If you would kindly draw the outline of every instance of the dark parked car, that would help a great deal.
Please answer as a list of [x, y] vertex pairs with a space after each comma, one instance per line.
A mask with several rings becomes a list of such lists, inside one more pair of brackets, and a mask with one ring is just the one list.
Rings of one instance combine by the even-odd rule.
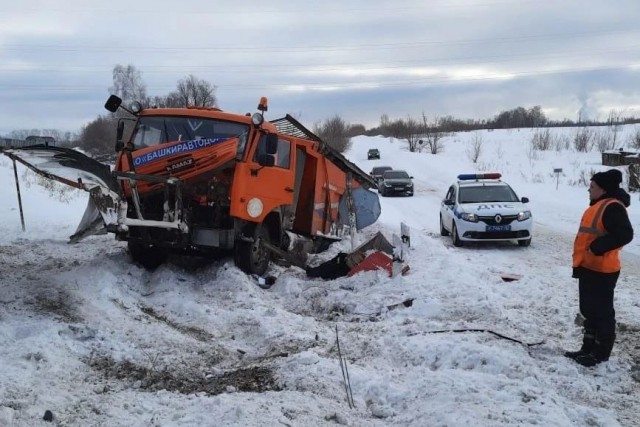
[[368, 152], [368, 160], [375, 159], [380, 159], [380, 153], [378, 149], [369, 149]]
[[389, 166], [376, 166], [378, 167], [374, 167], [370, 173], [370, 175], [378, 184], [382, 177], [383, 173], [387, 171], [392, 170], [393, 168]]
[[414, 188], [412, 180], [413, 177], [409, 176], [406, 171], [400, 170], [391, 170], [383, 173], [382, 178], [379, 182], [378, 185], [380, 195], [385, 196], [396, 194], [411, 196], [414, 194]]

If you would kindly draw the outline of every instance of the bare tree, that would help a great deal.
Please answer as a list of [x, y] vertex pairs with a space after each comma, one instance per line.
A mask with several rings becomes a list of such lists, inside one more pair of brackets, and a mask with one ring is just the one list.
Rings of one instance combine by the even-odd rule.
[[148, 99], [146, 93], [146, 86], [143, 82], [141, 72], [132, 65], [123, 66], [118, 64], [114, 68], [112, 73], [113, 77], [113, 85], [109, 89], [110, 93], [117, 95], [126, 103], [134, 101], [140, 102], [144, 105], [148, 105]]
[[409, 115], [405, 121], [400, 121], [397, 131], [399, 132], [398, 138], [406, 140], [410, 152], [414, 152], [419, 150], [422, 143], [422, 138], [424, 134], [424, 129], [423, 125], [419, 121]]
[[475, 164], [476, 164], [482, 152], [483, 142], [482, 134], [481, 136], [478, 132], [475, 132], [473, 138], [470, 142], [467, 148], [466, 152], [469, 159]]
[[117, 120], [114, 115], [108, 115], [106, 116], [100, 116], [83, 127], [80, 133], [79, 142], [80, 147], [91, 154], [96, 155], [110, 154], [114, 152], [114, 144], [116, 140], [116, 126]]
[[598, 130], [593, 133], [594, 144], [597, 148], [599, 152], [603, 152], [614, 149], [616, 147], [617, 131], [613, 131], [613, 127], [608, 127], [610, 128]]
[[609, 114], [608, 119], [609, 128], [612, 136], [612, 140], [610, 144], [612, 147], [610, 148], [615, 148], [617, 144], [617, 136], [620, 130], [620, 126], [623, 121], [625, 109], [621, 110], [612, 109]]
[[207, 81], [200, 79], [192, 75], [190, 75], [178, 82], [177, 90], [168, 95], [168, 103], [172, 103], [176, 101], [182, 106], [211, 107], [215, 107], [217, 103], [215, 92], [216, 87]]
[[574, 138], [574, 148], [579, 152], [589, 152], [592, 147], [592, 132], [587, 126], [578, 130]]
[[547, 127], [545, 130], [536, 129], [532, 138], [530, 142], [531, 148], [534, 150], [542, 151], [546, 151], [550, 149], [552, 145], [552, 139], [550, 131]]
[[441, 140], [445, 134], [441, 130], [439, 125], [441, 121], [437, 118], [430, 124], [427, 118], [423, 112], [422, 119], [422, 126], [425, 143], [429, 150], [431, 154], [437, 154], [442, 151], [443, 145]]
[[313, 129], [314, 133], [329, 146], [341, 152], [346, 151], [351, 145], [351, 139], [347, 136], [349, 129], [349, 124], [344, 121], [341, 117], [336, 114], [335, 116], [320, 123], [314, 124]]
[[640, 129], [636, 129], [634, 134], [629, 135], [628, 145], [629, 144], [632, 148], [639, 149], [640, 149]]

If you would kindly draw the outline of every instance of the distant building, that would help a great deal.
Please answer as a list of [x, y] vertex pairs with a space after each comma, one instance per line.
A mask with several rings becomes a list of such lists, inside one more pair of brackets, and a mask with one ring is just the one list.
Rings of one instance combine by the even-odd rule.
[[56, 145], [56, 139], [50, 136], [40, 136], [30, 135], [25, 138], [26, 145], [34, 145], [38, 144], [51, 145]]
[[9, 138], [0, 138], [0, 147], [5, 148], [18, 148], [23, 147], [30, 144], [26, 143], [26, 141], [24, 140]]

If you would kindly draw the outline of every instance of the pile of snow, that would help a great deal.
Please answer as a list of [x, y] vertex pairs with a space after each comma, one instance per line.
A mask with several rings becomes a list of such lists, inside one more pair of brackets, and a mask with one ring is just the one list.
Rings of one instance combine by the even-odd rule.
[[[38, 186], [22, 187], [26, 232], [21, 231], [12, 162], [0, 157], [0, 291], [0, 426], [50, 425], [42, 417], [50, 409], [55, 425], [163, 426], [364, 425], [504, 426], [509, 425], [635, 425], [640, 401], [637, 354], [639, 319], [640, 238], [623, 251], [623, 269], [616, 296], [619, 341], [610, 361], [589, 370], [561, 356], [564, 348], [577, 348], [582, 330], [576, 325], [577, 285], [570, 269], [571, 247], [579, 219], [588, 202], [585, 184], [594, 171], [605, 170], [598, 152], [580, 153], [571, 150], [531, 152], [529, 143], [534, 131], [524, 130], [460, 133], [445, 138], [440, 154], [410, 153], [402, 141], [368, 137], [356, 137], [347, 157], [368, 172], [373, 166], [388, 165], [408, 171], [414, 178], [416, 193], [412, 198], [382, 198], [382, 217], [357, 238], [362, 241], [381, 230], [389, 239], [403, 221], [411, 227], [411, 249], [405, 258], [411, 269], [408, 275], [390, 278], [381, 272], [367, 272], [333, 281], [310, 280], [301, 269], [272, 266], [277, 283], [266, 291], [225, 258], [195, 269], [177, 259], [150, 273], [129, 262], [125, 245], [109, 236], [95, 236], [75, 246], [65, 243], [82, 216], [87, 196], [81, 192], [63, 203]], [[454, 248], [449, 237], [439, 236], [439, 203], [457, 174], [498, 170], [519, 195], [529, 197], [535, 225], [531, 247], [522, 248], [513, 243], [492, 243]], [[336, 338], [346, 364], [354, 408], [348, 405]], [[474, 164], [467, 152], [478, 135], [484, 143], [478, 162]], [[629, 211], [633, 224], [639, 224], [638, 198], [634, 193]], [[343, 241], [318, 257], [326, 258], [351, 246]], [[382, 159], [368, 162], [366, 154], [369, 148], [379, 148]], [[465, 329], [488, 330], [522, 342], [514, 342], [489, 332], [441, 332]], [[523, 275], [520, 280], [505, 283], [500, 276], [505, 273]], [[626, 126], [620, 137], [635, 132], [634, 126]], [[25, 170], [17, 166], [23, 184]], [[575, 129], [558, 129], [570, 135]]]

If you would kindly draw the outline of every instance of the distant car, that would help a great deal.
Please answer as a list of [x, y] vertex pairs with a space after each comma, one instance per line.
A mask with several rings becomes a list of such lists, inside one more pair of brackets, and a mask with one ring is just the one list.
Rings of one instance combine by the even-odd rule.
[[390, 166], [376, 166], [378, 167], [374, 167], [370, 173], [370, 175], [378, 184], [382, 177], [383, 173], [385, 172], [394, 169]]
[[368, 158], [368, 160], [375, 159], [380, 159], [380, 153], [378, 149], [369, 149], [367, 154]]
[[378, 184], [379, 193], [383, 196], [387, 196], [397, 194], [411, 196], [414, 194], [414, 188], [412, 179], [413, 177], [409, 176], [407, 172], [402, 170], [390, 170], [384, 172], [381, 179]]
[[519, 198], [515, 192], [507, 183], [500, 180], [502, 174], [496, 173], [468, 174], [458, 175], [458, 180], [450, 186], [441, 204], [440, 213], [440, 235], [445, 236], [451, 235], [454, 246], [462, 246], [467, 241], [503, 241], [516, 240], [520, 246], [529, 246], [532, 238], [532, 215], [527, 204], [530, 200], [526, 197]]

